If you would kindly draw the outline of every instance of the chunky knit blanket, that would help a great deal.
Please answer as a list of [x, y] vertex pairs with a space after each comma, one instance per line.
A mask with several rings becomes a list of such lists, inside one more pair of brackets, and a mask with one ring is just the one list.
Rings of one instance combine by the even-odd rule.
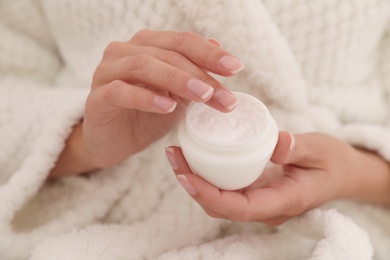
[[165, 158], [164, 146], [177, 144], [175, 131], [144, 151], [113, 167], [92, 173], [87, 176], [71, 177], [49, 182], [45, 181], [72, 128], [83, 116], [84, 102], [89, 89], [92, 74], [106, 45], [113, 40], [125, 41], [140, 29], [193, 31], [206, 37], [218, 39], [226, 49], [241, 59], [247, 68], [238, 75], [222, 81], [230, 88], [255, 95], [267, 104], [279, 127], [296, 133], [314, 131], [330, 133], [346, 141], [375, 151], [390, 161], [390, 2], [386, 0], [180, 0], [97, 0], [89, 1], [67, 0], [0, 0], [0, 259], [64, 260], [147, 259], [309, 259], [313, 260], [348, 259], [390, 259], [390, 210], [357, 202], [336, 201], [310, 211], [277, 227], [271, 227], [258, 223], [238, 223], [210, 218], [179, 186]]

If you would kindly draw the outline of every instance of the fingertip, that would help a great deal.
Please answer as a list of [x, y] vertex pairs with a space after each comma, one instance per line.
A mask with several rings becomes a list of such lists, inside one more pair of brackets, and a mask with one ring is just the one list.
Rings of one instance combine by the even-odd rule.
[[178, 181], [185, 191], [192, 196], [195, 196], [197, 193], [197, 191], [190, 182], [186, 176], [187, 175], [181, 174], [177, 174], [179, 175], [176, 175]]
[[226, 56], [221, 57], [219, 61], [220, 66], [226, 71], [234, 75], [238, 73], [244, 69], [245, 67], [241, 61], [237, 58], [233, 56], [229, 55], [224, 55]]
[[237, 106], [239, 102], [238, 98], [230, 91], [226, 89], [222, 88], [220, 88], [216, 90], [215, 89], [213, 99], [221, 109], [219, 110], [222, 112], [229, 112], [235, 109]]
[[291, 152], [295, 147], [295, 137], [292, 133], [288, 132], [290, 136], [290, 140], [291, 138], [290, 143], [290, 148], [289, 146]]
[[172, 168], [176, 175], [183, 174], [192, 174], [192, 172], [184, 156], [180, 147], [176, 146], [170, 146], [165, 148], [166, 155], [169, 162]]
[[271, 158], [271, 161], [276, 164], [286, 164], [288, 161], [291, 151], [294, 149], [295, 145], [295, 140], [294, 136], [290, 132], [284, 131], [280, 131], [278, 141], [274, 150], [274, 152]]
[[220, 196], [221, 190], [200, 176], [195, 173], [190, 173], [192, 174], [185, 174], [185, 175], [187, 179], [196, 190], [197, 191], [196, 196], [196, 200], [202, 205], [208, 205], [217, 198], [221, 197]]
[[198, 99], [200, 99], [201, 102], [207, 102], [212, 96], [214, 92], [214, 88], [210, 85], [206, 83], [201, 80], [197, 79], [191, 79], [187, 82], [186, 86], [189, 91]]
[[178, 169], [178, 159], [174, 148], [172, 147], [166, 147], [165, 150], [167, 159], [171, 166], [174, 171]]
[[208, 41], [213, 44], [219, 47], [222, 47], [222, 44], [217, 40], [213, 38], [209, 38]]
[[159, 109], [166, 113], [170, 113], [174, 111], [177, 105], [177, 102], [171, 98], [170, 97], [162, 96], [155, 96], [153, 100], [154, 105]]

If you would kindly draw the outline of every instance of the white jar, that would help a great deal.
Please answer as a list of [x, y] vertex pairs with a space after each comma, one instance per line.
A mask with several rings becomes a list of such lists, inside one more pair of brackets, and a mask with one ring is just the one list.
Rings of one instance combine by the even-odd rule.
[[272, 154], [278, 139], [278, 130], [276, 124], [265, 105], [261, 101], [250, 95], [240, 92], [233, 92], [239, 101], [238, 105], [233, 111], [226, 113], [220, 112], [202, 103], [193, 103], [188, 107], [186, 115], [180, 124], [178, 131], [178, 138], [184, 155], [192, 171], [219, 188], [225, 190], [233, 190], [243, 188], [254, 182], [262, 173]]

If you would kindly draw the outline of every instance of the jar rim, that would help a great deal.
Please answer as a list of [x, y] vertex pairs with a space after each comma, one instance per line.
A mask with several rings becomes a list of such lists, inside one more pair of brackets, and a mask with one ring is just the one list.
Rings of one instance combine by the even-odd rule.
[[[225, 140], [223, 137], [229, 138], [229, 133], [224, 134], [222, 133], [217, 134], [215, 133], [209, 135], [209, 132], [198, 133], [199, 125], [195, 127], [189, 119], [192, 111], [202, 109], [206, 111], [213, 111], [214, 115], [223, 118], [223, 120], [229, 120], [229, 114], [233, 116], [232, 112], [225, 113], [219, 112], [203, 103], [197, 103], [195, 102], [189, 105], [185, 119], [185, 127], [190, 137], [200, 144], [210, 149], [223, 151], [232, 150], [250, 149], [250, 148], [258, 145], [268, 134], [271, 128], [273, 119], [271, 117], [268, 108], [258, 99], [252, 96], [242, 92], [233, 91], [234, 95], [239, 99], [239, 103], [235, 109], [239, 109], [243, 105], [248, 106], [242, 102], [249, 102], [254, 105], [253, 109], [262, 113], [258, 115], [252, 114], [248, 117], [239, 117], [240, 123], [246, 124], [257, 125], [258, 129], [254, 129], [255, 132], [250, 136], [244, 136], [242, 140], [235, 140], [234, 142]], [[247, 120], [253, 120], [255, 119], [260, 121], [255, 124]], [[239, 129], [243, 135], [242, 129]], [[238, 117], [236, 113], [235, 117]]]

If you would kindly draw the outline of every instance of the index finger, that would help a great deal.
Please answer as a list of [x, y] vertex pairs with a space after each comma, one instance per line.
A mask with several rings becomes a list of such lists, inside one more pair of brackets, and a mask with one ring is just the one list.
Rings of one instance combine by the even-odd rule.
[[129, 41], [136, 44], [153, 46], [159, 48], [172, 51], [175, 51], [183, 55], [200, 67], [219, 75], [226, 76], [230, 76], [236, 74], [244, 68], [243, 64], [234, 56], [222, 48], [214, 44], [205, 38], [197, 34], [189, 32], [159, 31], [143, 30], [134, 35], [135, 36]]

